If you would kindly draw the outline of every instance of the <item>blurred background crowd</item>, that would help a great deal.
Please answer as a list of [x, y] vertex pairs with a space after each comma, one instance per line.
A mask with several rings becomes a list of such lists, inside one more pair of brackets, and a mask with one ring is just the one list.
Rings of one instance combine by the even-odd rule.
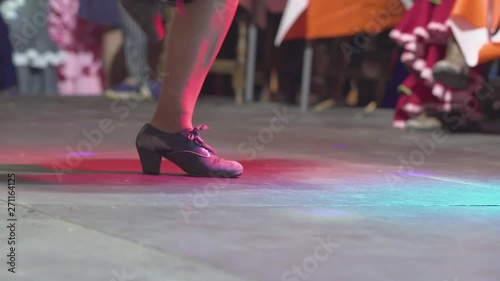
[[[233, 97], [237, 101], [299, 103], [318, 112], [333, 107], [360, 107], [369, 112], [381, 107], [394, 108], [393, 126], [397, 128], [468, 130], [478, 130], [482, 123], [499, 119], [500, 103], [496, 89], [499, 85], [497, 60], [500, 56], [500, 37], [497, 33], [500, 22], [500, 1], [477, 0], [241, 0], [241, 5], [229, 34], [201, 94]], [[38, 96], [104, 96], [110, 99], [156, 100], [160, 91], [164, 65], [163, 42], [153, 43], [118, 5], [118, 0], [1, 0], [0, 5], [0, 89], [4, 94]], [[175, 11], [166, 7], [164, 17], [166, 26]]]

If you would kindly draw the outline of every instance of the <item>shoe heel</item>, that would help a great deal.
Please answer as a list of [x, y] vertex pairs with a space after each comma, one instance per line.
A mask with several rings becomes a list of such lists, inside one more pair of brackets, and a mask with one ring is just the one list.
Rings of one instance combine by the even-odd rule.
[[160, 154], [145, 149], [139, 148], [137, 148], [137, 149], [141, 163], [143, 173], [153, 175], [159, 175], [160, 173], [162, 157]]

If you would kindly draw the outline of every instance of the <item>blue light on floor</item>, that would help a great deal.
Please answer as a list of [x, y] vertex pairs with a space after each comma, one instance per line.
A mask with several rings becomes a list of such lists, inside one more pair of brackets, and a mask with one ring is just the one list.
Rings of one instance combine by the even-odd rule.
[[401, 176], [405, 175], [406, 176], [428, 176], [432, 175], [432, 173], [423, 171], [406, 171], [398, 173]]
[[328, 205], [332, 207], [338, 206], [393, 207], [493, 207], [500, 210], [500, 182], [492, 179], [482, 181], [467, 179], [456, 179], [448, 177], [436, 177], [434, 173], [419, 172], [407, 175], [400, 173], [391, 174], [398, 176], [396, 180], [391, 182], [383, 179], [379, 181], [366, 181], [362, 178], [345, 181], [339, 181], [333, 185], [325, 185], [325, 189], [315, 192], [311, 192], [312, 198], [307, 196], [308, 191], [301, 195], [303, 199], [309, 202], [320, 202], [316, 205]]
[[334, 149], [348, 149], [348, 145], [346, 144], [335, 144], [331, 147]]

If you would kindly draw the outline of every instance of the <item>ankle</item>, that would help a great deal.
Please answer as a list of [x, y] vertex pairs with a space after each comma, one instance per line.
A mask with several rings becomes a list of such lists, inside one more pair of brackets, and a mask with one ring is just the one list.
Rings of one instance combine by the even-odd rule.
[[189, 130], [193, 129], [192, 120], [192, 113], [180, 111], [176, 108], [167, 108], [161, 111], [156, 111], [150, 123], [150, 124], [158, 129], [168, 133], [178, 133], [184, 130], [189, 129]]
[[171, 123], [167, 122], [164, 122], [153, 119], [150, 123], [152, 126], [164, 132], [173, 134], [178, 133], [184, 130], [194, 128], [190, 125], [185, 124], [185, 125], [175, 122]]

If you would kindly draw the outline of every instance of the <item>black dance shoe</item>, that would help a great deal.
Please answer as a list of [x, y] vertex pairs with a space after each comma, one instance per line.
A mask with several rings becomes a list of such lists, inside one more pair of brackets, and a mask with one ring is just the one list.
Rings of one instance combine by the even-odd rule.
[[436, 63], [433, 68], [433, 76], [434, 80], [441, 83], [454, 89], [459, 90], [467, 89], [469, 85], [469, 77], [468, 68], [460, 66], [444, 60], [443, 60]]
[[159, 175], [161, 166], [162, 157], [172, 162], [187, 173], [192, 176], [220, 178], [232, 178], [239, 177], [243, 172], [243, 168], [241, 164], [235, 161], [230, 161], [219, 158], [213, 148], [204, 142], [199, 133], [208, 127], [204, 125], [198, 126], [191, 130], [185, 130], [179, 133], [172, 134], [161, 131], [149, 124], [146, 124], [139, 133], [136, 140], [136, 145], [144, 174]]

